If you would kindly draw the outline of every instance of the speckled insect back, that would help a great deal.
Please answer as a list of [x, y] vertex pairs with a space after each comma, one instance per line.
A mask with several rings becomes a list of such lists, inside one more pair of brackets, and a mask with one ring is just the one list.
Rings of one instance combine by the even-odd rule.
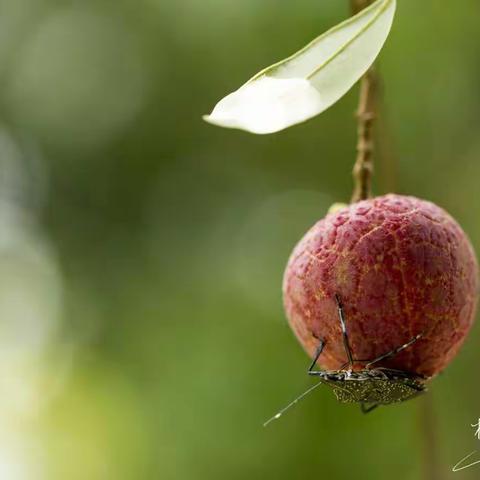
[[424, 384], [413, 378], [397, 376], [392, 376], [391, 378], [379, 376], [377, 371], [361, 373], [352, 372], [347, 377], [344, 372], [336, 372], [337, 375], [327, 374], [324, 381], [331, 386], [338, 401], [344, 403], [357, 403], [375, 405], [387, 405], [404, 401], [417, 396], [425, 391]]
[[[350, 205], [331, 214], [316, 224], [296, 246], [286, 268], [283, 288], [285, 309], [290, 324], [297, 337], [310, 356], [314, 356], [321, 339], [326, 343], [318, 362], [324, 369], [337, 370], [348, 361], [345, 350], [334, 296], [338, 295], [342, 303], [348, 329], [348, 338], [353, 357], [360, 359], [374, 359], [408, 342], [418, 334], [423, 334], [422, 338], [396, 355], [382, 360], [377, 366], [393, 369], [428, 378], [441, 371], [456, 355], [473, 323], [477, 303], [478, 275], [477, 263], [473, 249], [465, 233], [452, 217], [434, 204], [416, 198], [390, 194]], [[361, 370], [363, 366], [360, 361], [353, 366], [353, 370]]]
[[[401, 402], [417, 396], [426, 391], [425, 378], [415, 373], [393, 369], [381, 366], [382, 362], [394, 358], [417, 343], [424, 335], [423, 333], [417, 334], [407, 342], [373, 359], [362, 359], [354, 357], [350, 345], [343, 306], [339, 294], [334, 294], [343, 345], [347, 361], [337, 370], [323, 370], [317, 371], [313, 370], [325, 348], [327, 342], [320, 338], [313, 360], [308, 371], [309, 375], [318, 377], [322, 383], [332, 388], [338, 400], [343, 403], [360, 403], [363, 411], [367, 412], [378, 406]], [[355, 365], [363, 365], [361, 370], [354, 370]]]
[[[359, 403], [363, 412], [367, 413], [379, 406], [402, 402], [418, 396], [426, 391], [425, 382], [426, 378], [414, 373], [382, 367], [380, 363], [393, 358], [419, 341], [424, 334], [418, 334], [405, 343], [373, 359], [368, 360], [355, 358], [350, 347], [342, 303], [339, 295], [335, 294], [334, 298], [337, 308], [342, 340], [347, 360], [338, 370], [313, 370], [325, 347], [326, 343], [325, 339], [320, 339], [308, 372], [309, 375], [318, 377], [320, 381], [298, 397], [266, 422], [264, 426], [281, 417], [281, 415], [314, 389], [323, 384], [331, 387], [339, 402], [346, 403]], [[356, 364], [364, 364], [362, 370], [353, 370]]]

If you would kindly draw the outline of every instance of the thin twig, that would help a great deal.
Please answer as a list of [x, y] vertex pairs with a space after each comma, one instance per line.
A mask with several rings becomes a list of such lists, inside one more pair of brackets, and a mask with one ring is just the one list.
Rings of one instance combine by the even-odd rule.
[[[378, 81], [373, 66], [361, 79], [359, 103], [357, 112], [358, 128], [357, 155], [356, 161], [353, 169], [354, 187], [351, 201], [352, 203], [367, 199], [371, 197], [372, 193], [371, 182], [372, 184], [373, 166], [374, 140], [373, 130], [374, 122], [377, 115], [377, 108], [376, 89]], [[373, 0], [351, 0], [351, 7], [354, 14], [371, 4]]]
[[438, 449], [438, 441], [436, 419], [432, 393], [428, 393], [418, 400], [419, 416], [419, 428], [422, 439], [422, 448], [421, 453], [423, 460], [423, 469], [422, 480], [440, 480], [444, 479], [444, 472], [447, 469], [441, 468]]

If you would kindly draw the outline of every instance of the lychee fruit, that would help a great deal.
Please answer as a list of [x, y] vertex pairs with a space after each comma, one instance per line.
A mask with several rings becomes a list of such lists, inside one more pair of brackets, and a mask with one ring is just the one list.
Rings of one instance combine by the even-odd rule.
[[[338, 369], [347, 362], [334, 295], [339, 297], [343, 306], [349, 342], [354, 358], [367, 362], [408, 342], [417, 335], [422, 334], [421, 339], [391, 358], [376, 365], [400, 370], [430, 378], [445, 368], [458, 352], [473, 324], [477, 303], [478, 281], [478, 266], [472, 245], [463, 230], [451, 216], [433, 203], [412, 197], [390, 194], [353, 204], [329, 214], [314, 225], [294, 249], [285, 271], [283, 287], [285, 310], [292, 329], [305, 350], [312, 358], [320, 340], [325, 341], [325, 348], [318, 361], [319, 367], [330, 370]], [[354, 367], [363, 368], [361, 362]]]

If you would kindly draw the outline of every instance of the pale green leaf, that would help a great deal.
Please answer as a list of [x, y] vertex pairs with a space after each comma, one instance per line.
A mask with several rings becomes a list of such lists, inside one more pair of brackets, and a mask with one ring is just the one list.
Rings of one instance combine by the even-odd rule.
[[324, 111], [346, 94], [372, 64], [379, 53], [390, 31], [396, 6], [396, 0], [378, 0], [369, 7], [323, 34], [294, 55], [263, 70], [236, 91], [223, 98], [215, 107], [211, 114], [203, 117], [207, 122], [224, 127], [242, 129], [253, 133], [264, 134], [276, 132], [307, 120]]

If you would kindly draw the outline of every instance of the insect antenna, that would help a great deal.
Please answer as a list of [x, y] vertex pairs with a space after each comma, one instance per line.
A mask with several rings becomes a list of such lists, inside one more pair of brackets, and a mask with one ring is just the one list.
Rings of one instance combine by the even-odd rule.
[[279, 419], [283, 414], [311, 392], [323, 383], [322, 380], [311, 387], [296, 398], [286, 406], [279, 411], [279, 412], [264, 423], [263, 426], [265, 427], [273, 421]]

